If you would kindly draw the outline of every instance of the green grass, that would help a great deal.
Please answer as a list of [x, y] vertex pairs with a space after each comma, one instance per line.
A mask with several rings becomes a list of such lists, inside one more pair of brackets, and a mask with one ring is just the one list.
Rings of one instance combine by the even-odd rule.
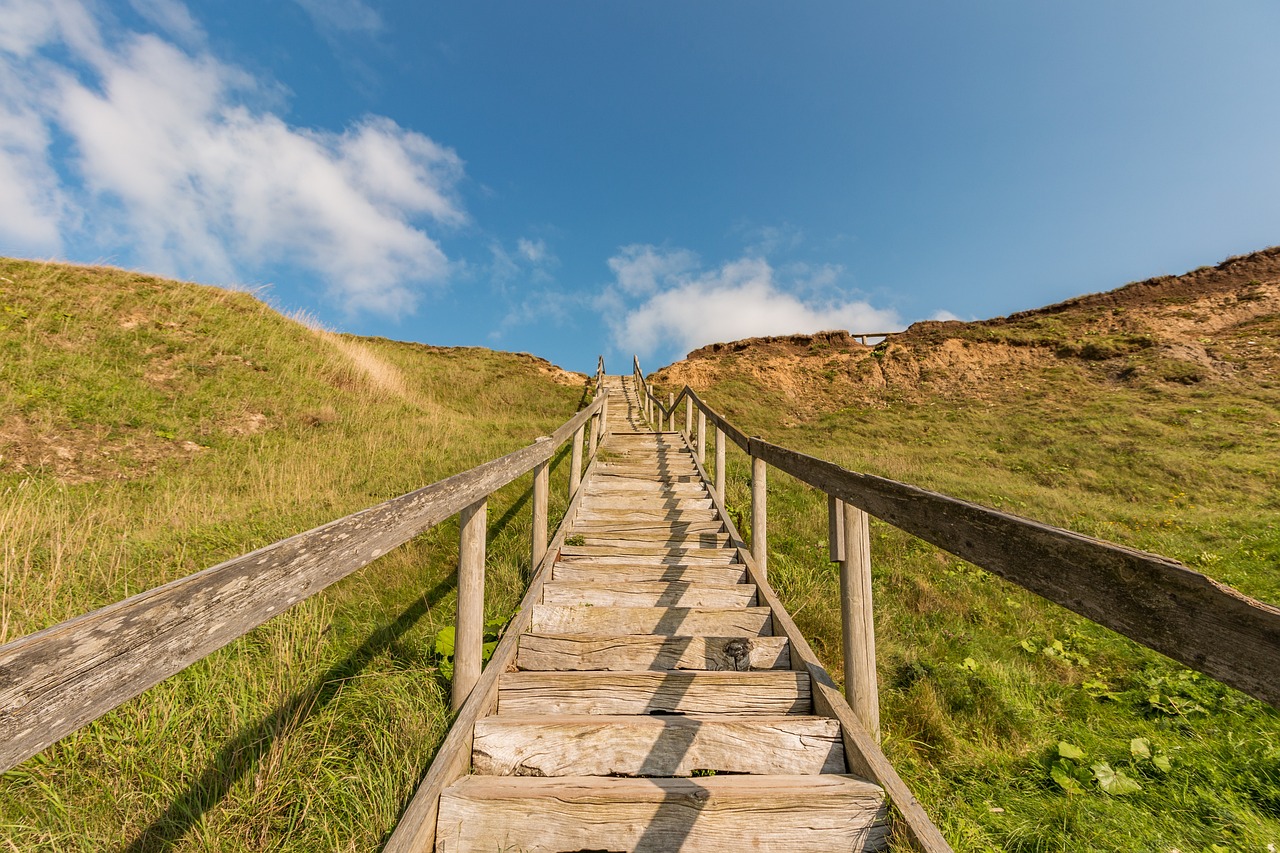
[[[1268, 851], [1280, 847], [1280, 713], [878, 521], [871, 532], [881, 710], [885, 750], [957, 851]], [[1262, 600], [1280, 603], [1280, 388], [1246, 379], [1190, 386], [1156, 379], [1130, 384], [1108, 381], [1086, 361], [1066, 360], [1029, 377], [992, 385], [981, 400], [946, 393], [914, 398], [886, 393], [880, 406], [837, 409], [787, 428], [785, 400], [738, 373], [706, 390], [704, 398], [747, 432], [870, 473], [887, 476], [1122, 544], [1171, 556]], [[842, 673], [837, 566], [826, 562], [826, 503], [813, 489], [771, 469], [769, 482], [770, 580], [831, 673]], [[1051, 776], [1060, 741], [1083, 749], [1080, 790], [1069, 793]], [[735, 448], [728, 461], [730, 511], [750, 515], [749, 468]], [[1091, 767], [1103, 764], [1139, 782], [1140, 790], [1116, 795], [1103, 791]], [[1144, 738], [1171, 762], [1167, 774], [1130, 750], [1134, 738]]]
[[[582, 389], [553, 384], [528, 357], [471, 349], [442, 349], [323, 333], [281, 316], [250, 295], [114, 271], [0, 260], [0, 578], [0, 642], [26, 634], [445, 477], [522, 446], [568, 419], [583, 398]], [[434, 654], [435, 633], [453, 622], [456, 518], [425, 534], [77, 732], [0, 778], [0, 837], [13, 849], [376, 850], [394, 825], [448, 726], [448, 686]], [[487, 617], [505, 620], [517, 607], [529, 565], [529, 475], [494, 495], [490, 505]], [[552, 522], [566, 506], [567, 448], [552, 468]]]

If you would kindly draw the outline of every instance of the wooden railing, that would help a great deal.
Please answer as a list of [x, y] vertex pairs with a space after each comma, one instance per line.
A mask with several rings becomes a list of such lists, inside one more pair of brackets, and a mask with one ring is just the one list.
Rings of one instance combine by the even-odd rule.
[[[869, 516], [876, 517], [1022, 587], [1276, 707], [1280, 707], [1280, 608], [1255, 600], [1165, 557], [1130, 549], [891, 480], [850, 471], [835, 464], [744, 434], [686, 386], [663, 403], [633, 358], [633, 369], [642, 407], [656, 428], [675, 431], [679, 403], [685, 402], [682, 434], [701, 464], [708, 423], [713, 427], [715, 463], [713, 500], [729, 520], [725, 505], [725, 439], [746, 452], [751, 464], [751, 541], [745, 558], [764, 596], [773, 596], [767, 582], [767, 472], [771, 466], [827, 494], [829, 557], [839, 563], [845, 695], [853, 719], [841, 717], [842, 703], [827, 697], [825, 708], [841, 719], [851, 764], [884, 787], [897, 814], [899, 831], [912, 846], [926, 853], [942, 853], [951, 850], [878, 747], [880, 729], [871, 584]], [[833, 687], [803, 638], [791, 639], [815, 680], [815, 700]]]
[[[686, 402], [684, 435], [701, 448], [707, 421], [715, 426], [716, 490], [723, 498], [722, 449], [726, 437], [750, 456], [752, 468], [752, 553], [762, 570], [767, 567], [766, 474], [771, 465], [828, 495], [830, 553], [849, 573], [842, 576], [846, 668], [851, 702], [874, 732], [875, 714], [862, 699], [874, 696], [874, 636], [871, 630], [866, 515], [872, 515], [1047, 599], [1267, 703], [1280, 708], [1280, 608], [1256, 600], [1164, 556], [1134, 550], [884, 478], [853, 472], [832, 463], [741, 433], [687, 386], [664, 406], [642, 376], [638, 360], [633, 360], [638, 387], [655, 422], [673, 422], [679, 401]], [[699, 411], [697, 436], [691, 436], [693, 409]]]
[[0, 646], [0, 772], [5, 771], [137, 695], [452, 516], [460, 515], [460, 548], [453, 707], [461, 707], [481, 675], [483, 639], [485, 534], [488, 496], [532, 470], [532, 565], [535, 569], [547, 555], [548, 481], [549, 463], [566, 440], [573, 442], [569, 487], [571, 507], [581, 481], [584, 431], [589, 427], [589, 465], [603, 439], [608, 396], [603, 387], [604, 363], [601, 357], [594, 380], [595, 400], [551, 434], [524, 448], [428, 486], [111, 605]]

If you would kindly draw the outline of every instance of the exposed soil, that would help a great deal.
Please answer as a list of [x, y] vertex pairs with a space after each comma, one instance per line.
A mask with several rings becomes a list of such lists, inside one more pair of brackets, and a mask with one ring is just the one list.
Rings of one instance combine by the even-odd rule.
[[1264, 382], [1280, 376], [1280, 247], [1275, 247], [1178, 276], [1163, 276], [1010, 316], [969, 323], [955, 321], [918, 323], [874, 346], [865, 346], [843, 331], [749, 339], [706, 346], [652, 375], [658, 385], [677, 388], [687, 384], [699, 391], [731, 378], [741, 378], [782, 395], [800, 419], [853, 404], [881, 406], [888, 396], [964, 395], [980, 401], [1007, 384], [1033, 382], [1035, 373], [1066, 361], [1084, 366], [1101, 381], [1158, 381], [1188, 384], [1243, 376]]

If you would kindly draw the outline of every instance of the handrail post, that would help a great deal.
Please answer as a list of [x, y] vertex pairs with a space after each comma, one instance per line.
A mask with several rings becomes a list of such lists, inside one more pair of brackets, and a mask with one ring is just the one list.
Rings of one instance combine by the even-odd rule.
[[696, 453], [699, 464], [705, 464], [705, 452], [706, 414], [699, 408], [697, 420], [697, 430]]
[[669, 431], [674, 432], [676, 428], [675, 421], [675, 412], [674, 408], [675, 398], [674, 392], [669, 392], [668, 397], [669, 429]]
[[828, 525], [829, 547], [829, 561], [839, 563], [845, 559], [845, 541], [844, 502], [832, 495], [828, 495]]
[[484, 619], [484, 585], [487, 521], [487, 498], [483, 498], [460, 511], [460, 544], [457, 589], [457, 614], [455, 628], [454, 676], [452, 686], [452, 707], [456, 712], [462, 706], [481, 675]]
[[714, 470], [715, 491], [719, 501], [722, 505], [725, 500], [725, 436], [723, 430], [717, 425], [714, 438], [715, 472]]
[[843, 504], [844, 558], [840, 564], [842, 632], [845, 690], [851, 708], [869, 733], [879, 741], [880, 729], [871, 580], [869, 521], [867, 513], [855, 506]]
[[600, 409], [599, 414], [600, 426], [597, 447], [601, 446], [606, 442], [608, 435], [608, 429], [607, 416], [610, 401], [606, 392], [605, 399]]
[[685, 408], [685, 427], [684, 432], [686, 441], [692, 441], [693, 417], [693, 403], [691, 397], [687, 396], [685, 398], [686, 405]]
[[549, 477], [549, 459], [536, 466], [534, 472], [532, 502], [532, 524], [530, 573], [536, 571], [547, 551], [548, 529]]
[[600, 411], [590, 417], [590, 428], [588, 446], [588, 459], [594, 459], [596, 454], [599, 438], [599, 427]]
[[751, 481], [752, 495], [752, 556], [763, 579], [767, 576], [767, 515], [766, 464], [764, 460], [752, 455], [752, 477]]
[[568, 496], [571, 501], [580, 486], [582, 474], [582, 468], [584, 433], [586, 428], [585, 424], [578, 428], [573, 437], [569, 478]]

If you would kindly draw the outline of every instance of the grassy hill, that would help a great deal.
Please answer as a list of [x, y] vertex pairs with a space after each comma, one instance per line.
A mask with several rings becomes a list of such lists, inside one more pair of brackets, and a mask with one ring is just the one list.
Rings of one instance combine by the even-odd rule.
[[[449, 349], [337, 335], [282, 316], [251, 295], [114, 270], [0, 259], [0, 642], [10, 640], [424, 485], [524, 445], [569, 418], [583, 398], [585, 379], [532, 357], [471, 348]], [[436, 630], [452, 622], [457, 529], [453, 521], [413, 541], [0, 777], [0, 836], [10, 849], [375, 850], [395, 821], [448, 724], [448, 700], [433, 652]], [[517, 483], [497, 495], [490, 510], [489, 616], [501, 618], [515, 611], [528, 558], [527, 483]], [[552, 515], [564, 509], [566, 470], [553, 468]]]
[[[687, 383], [747, 432], [869, 472], [912, 483], [1111, 541], [1171, 556], [1264, 601], [1280, 602], [1280, 249], [1271, 249], [1177, 277], [1162, 277], [1014, 316], [973, 323], [921, 323], [870, 348], [839, 332], [714, 344], [653, 375], [657, 383], [673, 390]], [[898, 531], [876, 522], [873, 541], [879, 670], [886, 749], [957, 850], [1269, 851], [1280, 847], [1280, 714]], [[825, 504], [808, 488], [777, 474], [770, 481], [770, 578], [832, 672], [841, 672], [836, 571], [825, 559]], [[746, 463], [736, 451], [730, 458], [730, 510], [750, 511]], [[1139, 787], [1115, 783], [1116, 769]]]

